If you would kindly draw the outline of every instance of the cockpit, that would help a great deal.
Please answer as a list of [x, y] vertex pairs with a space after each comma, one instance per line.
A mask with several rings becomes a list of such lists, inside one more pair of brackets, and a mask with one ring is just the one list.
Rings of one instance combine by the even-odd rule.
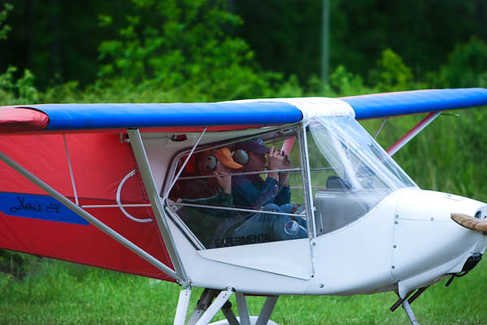
[[222, 138], [215, 141], [207, 141], [179, 153], [172, 162], [174, 185], [167, 193], [167, 210], [197, 249], [208, 249], [316, 237], [341, 229], [365, 215], [390, 193], [403, 187], [417, 187], [413, 182], [352, 116], [318, 116], [310, 119], [304, 123], [257, 132], [236, 138]]

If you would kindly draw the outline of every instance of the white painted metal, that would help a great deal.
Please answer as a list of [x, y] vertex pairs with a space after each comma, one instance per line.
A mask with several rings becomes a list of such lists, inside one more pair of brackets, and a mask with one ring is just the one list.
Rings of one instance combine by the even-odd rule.
[[177, 181], [179, 177], [184, 170], [184, 169], [192, 156], [196, 148], [201, 141], [207, 130], [207, 128], [205, 128], [201, 133], [200, 135], [194, 144], [191, 149], [180, 168], [177, 172], [169, 186], [168, 185], [165, 189], [164, 195], [162, 196], [162, 200], [165, 201], [168, 197], [169, 194], [171, 190]]
[[406, 298], [402, 304], [402, 306], [406, 313], [410, 321], [411, 325], [419, 325], [419, 322], [417, 321], [412, 309], [407, 299]]
[[186, 320], [186, 317], [190, 301], [191, 293], [191, 287], [186, 287], [188, 288], [183, 288], [180, 292], [179, 296], [178, 303], [176, 310], [176, 313], [173, 325], [184, 325]]
[[[196, 250], [188, 239], [174, 222], [170, 219], [170, 230], [173, 234], [183, 263], [187, 271], [193, 287], [213, 288], [222, 290], [228, 287], [233, 287], [238, 292], [242, 292], [252, 294], [278, 294], [284, 290], [290, 294], [296, 294], [303, 293], [308, 284], [309, 280], [305, 280], [260, 270], [224, 263], [206, 258], [200, 255], [200, 251]], [[279, 257], [284, 260], [288, 258], [288, 252], [284, 249], [269, 251], [276, 259]], [[258, 244], [265, 248], [267, 244]], [[246, 255], [248, 259], [252, 256]], [[289, 246], [280, 246], [284, 248]], [[289, 241], [284, 243], [294, 242]]]
[[484, 242], [482, 234], [471, 231], [458, 226], [450, 218], [452, 212], [460, 211], [468, 215], [474, 215], [485, 207], [485, 203], [453, 195], [429, 191], [420, 192], [409, 192], [399, 198], [394, 223], [394, 243], [396, 247], [393, 252], [392, 264], [394, 268], [392, 274], [394, 279], [399, 282], [400, 294], [429, 283], [444, 274], [460, 270], [467, 258], [474, 252], [482, 253], [485, 248], [478, 245]]
[[204, 310], [197, 307], [192, 314], [187, 324], [189, 325], [193, 325], [196, 324], [199, 319], [200, 319], [204, 312]]
[[178, 207], [193, 207], [209, 209], [235, 211], [254, 213], [264, 213], [270, 215], [283, 215], [290, 216], [301, 217], [304, 215], [300, 214], [292, 213], [277, 212], [262, 210], [237, 208], [220, 206], [210, 205], [195, 204], [189, 203], [185, 203], [175, 202], [172, 204]]
[[76, 183], [73, 170], [72, 163], [69, 152], [69, 150], [65, 133], [63, 133], [63, 140], [67, 163], [68, 163], [68, 167], [70, 178], [71, 183], [73, 191], [73, 195], [75, 199], [75, 204], [79, 206], [79, 201]]
[[[168, 219], [169, 232], [173, 235], [178, 255], [193, 286], [220, 289], [231, 287], [242, 293], [270, 295], [293, 294], [358, 294], [397, 289], [401, 292], [408, 292], [417, 287], [436, 281], [446, 273], [459, 271], [472, 252], [483, 252], [487, 243], [485, 236], [472, 232], [453, 223], [450, 219], [451, 212], [460, 212], [471, 215], [484, 206], [481, 202], [425, 191], [413, 187], [393, 191], [362, 217], [337, 230], [326, 233], [313, 239], [313, 257], [311, 258], [308, 239], [249, 245], [205, 250], [197, 249], [182, 232], [185, 228]], [[168, 146], [157, 142], [157, 137], [144, 138], [144, 143], [150, 159], [150, 166], [157, 184], [162, 185], [171, 156], [185, 148], [189, 149], [196, 139], [196, 134], [189, 134], [186, 143], [172, 143]], [[337, 109], [321, 110], [319, 115], [354, 115], [348, 108], [331, 102], [317, 100], [305, 102], [303, 110], [311, 111], [307, 116], [319, 113], [314, 108], [327, 103]], [[209, 132], [201, 142], [207, 143], [231, 136], [230, 132], [215, 133]]]
[[230, 289], [226, 289], [228, 290], [221, 291], [219, 294], [203, 314], [200, 318], [196, 324], [197, 325], [205, 325], [209, 323], [209, 322], [229, 299], [233, 293], [234, 292]]
[[173, 265], [182, 285], [186, 285], [188, 283], [188, 279], [178, 253], [175, 248], [174, 238], [169, 230], [168, 223], [164, 214], [161, 200], [159, 196], [159, 190], [156, 186], [150, 165], [141, 135], [139, 129], [132, 130], [131, 128], [128, 132], [131, 146], [133, 150], [140, 173], [150, 202], [152, 206], [152, 210], [157, 221], [159, 229], [163, 238], [165, 246], [170, 256]]
[[[308, 230], [309, 228], [308, 235], [311, 239], [317, 236], [316, 225], [313, 203], [312, 198], [311, 175], [310, 173], [309, 158], [307, 139], [305, 132], [305, 129], [302, 125], [298, 130], [298, 138], [300, 158], [302, 169], [302, 175], [304, 188], [304, 192], [305, 198], [304, 198], [306, 210], [308, 216], [307, 220]], [[310, 247], [311, 251], [313, 249]]]
[[276, 274], [284, 275], [288, 277], [293, 277], [305, 280], [309, 280], [312, 273], [308, 238], [286, 241], [280, 241], [267, 243], [246, 245], [211, 249], [198, 251], [198, 254], [205, 259], [242, 267], [250, 269], [254, 269]]
[[117, 206], [126, 217], [131, 220], [137, 222], [141, 223], [145, 223], [152, 222], [152, 218], [138, 218], [133, 216], [126, 211], [121, 201], [121, 192], [127, 180], [136, 175], [136, 170], [134, 169], [124, 176], [120, 182], [117, 188], [116, 194], [116, 198]]
[[[425, 191], [415, 188], [398, 190], [389, 195], [365, 216], [338, 230], [315, 238], [314, 260], [315, 274], [313, 278], [300, 278], [295, 275], [304, 274], [296, 265], [307, 263], [301, 260], [306, 249], [305, 239], [197, 251], [175, 225], [171, 221], [170, 228], [175, 237], [182, 260], [195, 286], [218, 288], [234, 287], [237, 291], [256, 294], [359, 294], [392, 290], [399, 284], [399, 288], [408, 291], [428, 283], [436, 281], [445, 273], [459, 271], [474, 248], [482, 253], [486, 243], [484, 236], [461, 227], [448, 220], [447, 208], [423, 237], [432, 239], [431, 245], [427, 245], [415, 235], [430, 222], [429, 211], [425, 210], [425, 220], [417, 220], [412, 227], [406, 227], [404, 238], [410, 237], [409, 245], [417, 248], [402, 252], [398, 255], [395, 251], [396, 233], [394, 229], [396, 212], [409, 206], [408, 216], [418, 216], [425, 207], [435, 204], [441, 206], [453, 198], [445, 194]], [[450, 208], [458, 212], [463, 211], [469, 213], [484, 206], [481, 202], [456, 197], [459, 201]], [[450, 262], [438, 268], [437, 261], [433, 255], [437, 253], [438, 238], [444, 238], [446, 256], [450, 254]], [[454, 239], [450, 242], [447, 238], [464, 238], [472, 245], [464, 247], [464, 254], [459, 254], [460, 249], [449, 250], [450, 245], [459, 243]], [[422, 256], [420, 264], [431, 261], [424, 274], [416, 267], [407, 267], [417, 254]], [[420, 197], [426, 197], [425, 204], [415, 204]], [[214, 274], [225, 274], [225, 277], [215, 277]], [[438, 196], [436, 203], [431, 197]], [[447, 230], [447, 236], [442, 235]]]
[[315, 240], [314, 255], [315, 278], [317, 282], [307, 288], [305, 293], [312, 294], [344, 294], [367, 293], [392, 289], [395, 285], [391, 275], [391, 268], [393, 233], [393, 218], [397, 200], [405, 190], [400, 190], [389, 195], [364, 216], [345, 226], [329, 233], [319, 236]]

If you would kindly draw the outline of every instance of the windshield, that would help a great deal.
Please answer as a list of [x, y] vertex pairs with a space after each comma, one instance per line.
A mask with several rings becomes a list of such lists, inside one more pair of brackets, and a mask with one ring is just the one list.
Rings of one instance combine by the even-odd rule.
[[360, 125], [352, 116], [339, 116], [337, 117], [320, 117], [312, 120], [307, 127], [307, 137], [311, 176], [318, 234], [329, 232], [345, 226], [364, 215], [389, 193], [400, 188], [417, 186], [405, 173]]

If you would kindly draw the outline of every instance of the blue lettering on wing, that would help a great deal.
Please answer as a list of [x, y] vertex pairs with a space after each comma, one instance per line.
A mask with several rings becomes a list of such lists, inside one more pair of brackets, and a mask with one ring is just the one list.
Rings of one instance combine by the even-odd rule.
[[0, 211], [8, 216], [32, 218], [37, 219], [83, 225], [88, 225], [88, 222], [73, 212], [52, 197], [46, 195], [42, 195], [0, 192]]

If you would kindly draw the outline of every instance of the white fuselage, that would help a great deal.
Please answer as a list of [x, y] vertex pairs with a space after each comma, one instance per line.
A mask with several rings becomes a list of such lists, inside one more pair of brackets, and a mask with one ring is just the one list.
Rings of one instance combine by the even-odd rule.
[[[393, 161], [383, 164], [380, 155], [377, 161], [378, 168], [371, 166], [372, 172], [366, 170], [368, 176], [382, 174], [396, 181], [387, 185], [390, 191], [360, 217], [327, 231], [310, 233], [308, 238], [208, 249], [198, 249], [191, 241], [177, 217], [166, 215], [179, 257], [192, 286], [218, 289], [231, 288], [244, 293], [271, 295], [292, 294], [332, 294], [345, 295], [397, 290], [402, 296], [414, 289], [427, 285], [438, 280], [444, 275], [460, 272], [467, 259], [474, 253], [483, 253], [487, 244], [486, 236], [463, 228], [451, 220], [451, 213], [459, 213], [486, 218], [487, 212], [484, 203], [450, 194], [421, 190], [411, 181], [412, 186], [398, 187], [397, 182], [409, 183], [410, 179], [400, 172]], [[156, 186], [164, 189], [173, 157], [184, 148], [190, 148], [199, 134], [188, 134], [187, 143], [170, 143], [168, 135], [158, 134], [144, 138]], [[353, 118], [353, 111], [346, 103], [336, 100], [308, 99], [304, 100], [289, 100], [303, 111], [305, 126], [307, 121], [323, 114], [322, 105], [333, 107], [325, 115], [332, 117], [341, 116]], [[222, 132], [208, 135], [203, 142], [209, 143], [228, 139], [236, 134]], [[347, 209], [346, 199], [335, 207], [335, 211]], [[372, 151], [363, 159], [377, 159]], [[354, 166], [348, 166], [349, 173], [358, 173]], [[334, 190], [322, 192], [331, 198]], [[331, 219], [323, 218], [325, 223], [336, 224]], [[240, 136], [254, 131], [241, 131]], [[338, 144], [339, 150], [344, 150], [343, 144]], [[322, 202], [327, 207], [326, 198]], [[336, 129], [331, 134], [341, 131]], [[347, 159], [344, 153], [342, 159]]]
[[461, 212], [472, 215], [485, 207], [483, 203], [453, 195], [416, 189], [405, 189], [392, 193], [365, 216], [344, 227], [311, 240], [305, 239], [197, 251], [173, 223], [173, 229], [183, 262], [193, 285], [211, 288], [234, 288], [238, 291], [259, 294], [335, 294], [339, 295], [358, 294], [398, 289], [407, 292], [435, 281], [445, 274], [460, 272], [467, 258], [474, 253], [483, 253], [487, 244], [486, 237], [461, 227], [450, 219], [451, 212]]

